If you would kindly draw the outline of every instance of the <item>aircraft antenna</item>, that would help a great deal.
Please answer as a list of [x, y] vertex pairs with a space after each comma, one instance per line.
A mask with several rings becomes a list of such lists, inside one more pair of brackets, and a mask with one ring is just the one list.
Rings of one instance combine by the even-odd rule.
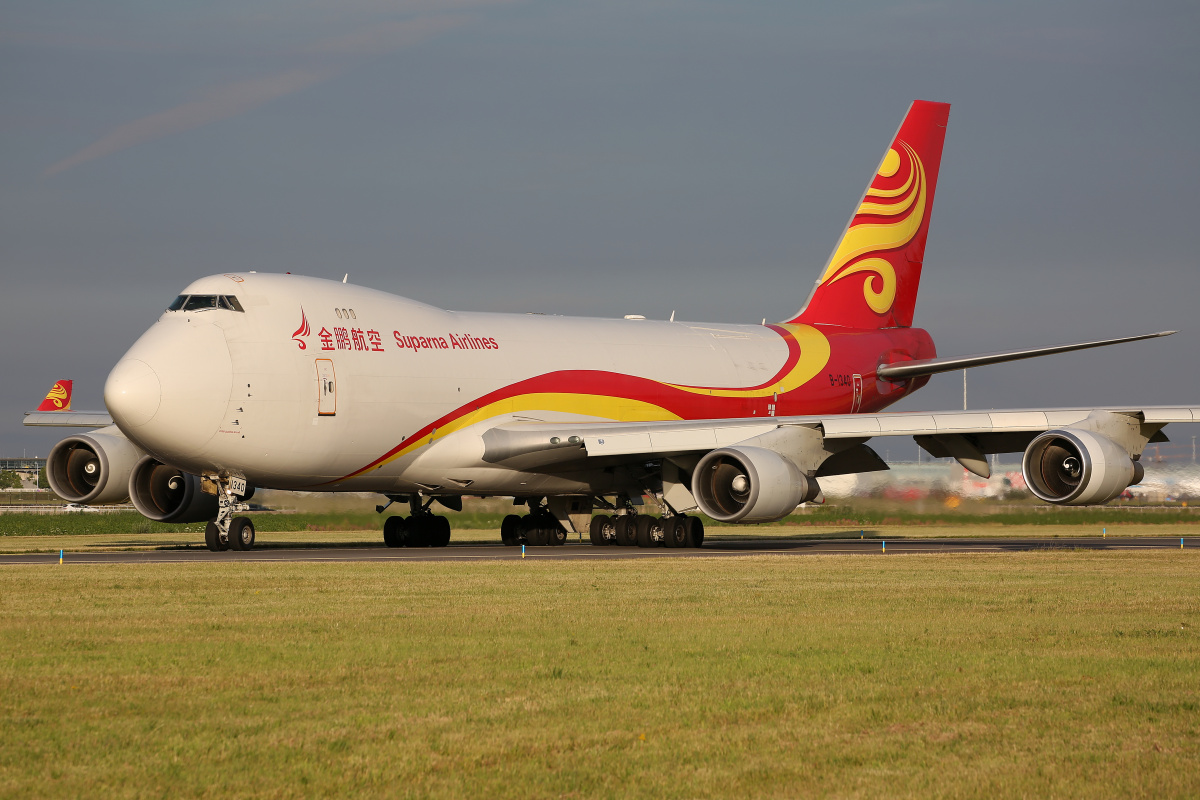
[[348, 279], [348, 274], [347, 272], [344, 276], [342, 283], [345, 284], [347, 283]]
[[675, 310], [672, 310], [669, 320], [670, 322], [674, 322], [675, 318]]

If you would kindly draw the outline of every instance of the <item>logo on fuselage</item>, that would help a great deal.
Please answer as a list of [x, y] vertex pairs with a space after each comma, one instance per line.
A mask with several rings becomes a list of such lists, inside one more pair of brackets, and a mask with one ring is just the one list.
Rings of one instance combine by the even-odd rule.
[[292, 335], [292, 339], [298, 343], [298, 347], [302, 350], [307, 349], [307, 344], [301, 337], [305, 337], [311, 334], [310, 326], [302, 306], [301, 308], [301, 322], [300, 326]]

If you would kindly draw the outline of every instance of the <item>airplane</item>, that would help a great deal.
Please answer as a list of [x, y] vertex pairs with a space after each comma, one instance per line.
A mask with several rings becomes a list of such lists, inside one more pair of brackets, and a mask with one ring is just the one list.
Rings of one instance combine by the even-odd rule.
[[[152, 521], [208, 522], [204, 539], [209, 550], [249, 550], [256, 540], [252, 519], [238, 515], [256, 488], [318, 492], [372, 492], [408, 506], [408, 516], [386, 517], [382, 535], [387, 546], [446, 546], [451, 526], [431, 506], [461, 509], [464, 496], [512, 497], [527, 513], [505, 517], [500, 534], [505, 545], [562, 545], [572, 530], [598, 546], [699, 547], [705, 535], [698, 511], [719, 522], [752, 524], [780, 520], [803, 503], [823, 501], [819, 482], [826, 476], [888, 469], [868, 440], [909, 435], [934, 457], [952, 457], [976, 475], [989, 476], [988, 454], [1023, 453], [1023, 472], [1032, 494], [1051, 504], [1080, 505], [1107, 503], [1142, 478], [1141, 452], [1169, 423], [1200, 421], [1200, 407], [1133, 407], [883, 413], [938, 373], [1167, 335], [1173, 332], [940, 359], [928, 332], [912, 326], [949, 111], [946, 103], [916, 101], [910, 106], [802, 309], [784, 322], [745, 324], [598, 318], [451, 311], [349, 283], [288, 274], [223, 273], [191, 282], [117, 363], [104, 384], [105, 413], [52, 410], [27, 413], [25, 424], [95, 428], [63, 438], [49, 453], [47, 471], [52, 490], [71, 503], [100, 504], [127, 500]], [[640, 513], [648, 500], [658, 514]]]

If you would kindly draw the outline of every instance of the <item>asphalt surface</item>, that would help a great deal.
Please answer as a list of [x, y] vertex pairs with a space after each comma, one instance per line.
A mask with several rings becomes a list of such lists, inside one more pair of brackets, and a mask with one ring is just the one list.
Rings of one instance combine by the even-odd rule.
[[[881, 557], [900, 554], [996, 553], [1078, 549], [1131, 551], [1181, 549], [1179, 538], [1029, 538], [899, 539], [885, 541], [853, 539], [825, 540], [759, 540], [709, 541], [700, 549], [617, 547], [596, 547], [586, 543], [572, 542], [560, 547], [526, 547], [526, 559], [561, 560], [662, 558], [729, 557], [770, 554], [792, 556], [832, 554], [852, 554]], [[390, 548], [383, 546], [337, 547], [286, 547], [260, 546], [253, 551], [212, 553], [201, 546], [182, 548], [131, 551], [64, 553], [64, 564], [200, 563], [205, 562], [324, 562], [517, 560], [523, 557], [521, 547], [507, 547], [500, 544], [454, 543], [444, 548]], [[58, 564], [58, 553], [0, 555], [0, 565], [35, 564]], [[1184, 542], [1186, 548], [1200, 547], [1200, 540]]]

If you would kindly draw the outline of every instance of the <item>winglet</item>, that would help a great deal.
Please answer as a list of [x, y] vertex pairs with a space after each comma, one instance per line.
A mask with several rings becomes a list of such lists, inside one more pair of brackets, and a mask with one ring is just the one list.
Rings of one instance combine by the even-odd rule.
[[36, 411], [70, 411], [73, 380], [58, 380], [54, 385]]

